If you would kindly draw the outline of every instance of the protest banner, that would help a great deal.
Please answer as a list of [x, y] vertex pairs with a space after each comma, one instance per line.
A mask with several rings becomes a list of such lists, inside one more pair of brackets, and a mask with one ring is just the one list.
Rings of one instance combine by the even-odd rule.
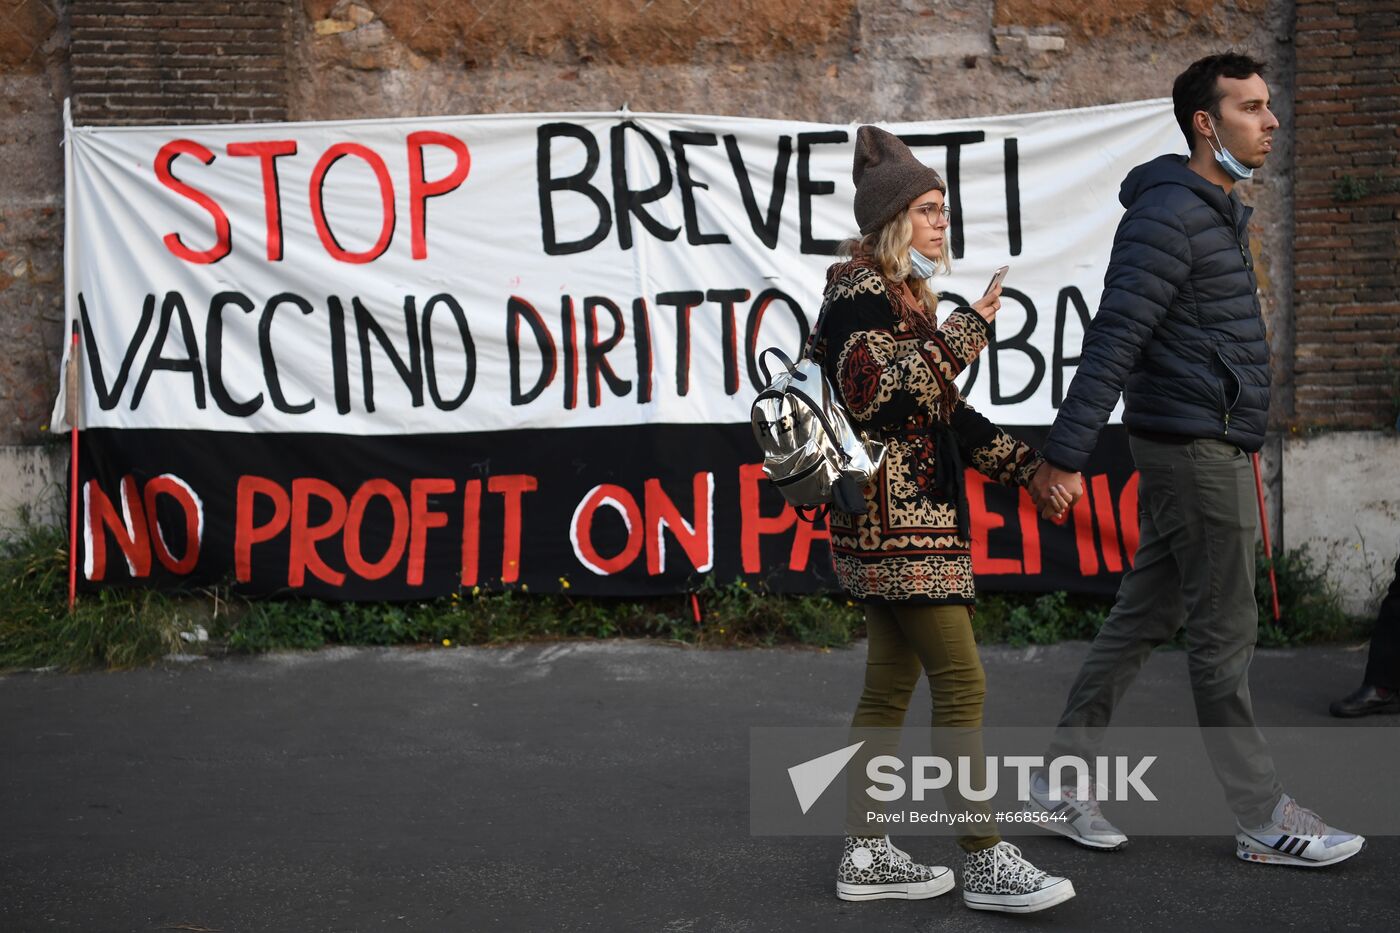
[[[621, 596], [685, 591], [709, 574], [795, 592], [834, 588], [823, 527], [799, 522], [763, 478], [747, 422], [765, 346], [796, 353], [817, 317], [826, 268], [853, 227], [851, 165], [855, 126], [628, 111], [176, 127], [67, 127], [66, 309], [81, 334], [80, 576], [85, 586], [132, 582], [171, 587], [231, 579], [249, 593], [295, 592], [346, 599], [419, 598], [474, 587]], [[1177, 144], [1169, 101], [1156, 100], [1070, 111], [887, 126], [948, 179], [954, 274], [938, 281], [941, 314], [978, 296], [995, 267], [1011, 265], [992, 343], [959, 382], [973, 407], [1032, 443], [1041, 440], [1066, 392], [1099, 294], [1121, 208], [1116, 187], [1129, 169]], [[1063, 527], [1039, 520], [1026, 495], [968, 476], [977, 572], [986, 589], [1111, 591], [1137, 545], [1136, 481], [1116, 415], [1085, 478], [1088, 492]], [[52, 429], [64, 430], [65, 389], [60, 385]]]

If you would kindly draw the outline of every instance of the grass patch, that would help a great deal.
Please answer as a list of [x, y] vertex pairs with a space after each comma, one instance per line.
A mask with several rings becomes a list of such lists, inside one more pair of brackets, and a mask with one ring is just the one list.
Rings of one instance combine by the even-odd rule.
[[179, 603], [158, 592], [105, 590], [80, 600], [74, 614], [67, 611], [67, 543], [60, 529], [34, 526], [17, 539], [0, 542], [0, 669], [57, 667], [68, 671], [91, 667], [122, 668], [143, 664], [180, 648], [179, 631], [185, 626]]
[[[699, 646], [742, 647], [793, 644], [825, 649], [846, 646], [865, 635], [861, 607], [839, 595], [781, 595], [764, 592], [741, 581], [719, 584], [709, 577], [696, 595], [702, 613], [697, 623], [690, 594], [636, 600], [592, 598], [507, 592], [465, 594], [413, 603], [341, 603], [312, 599], [246, 599], [221, 586], [180, 593], [129, 588], [104, 590], [81, 596], [74, 614], [67, 612], [67, 547], [61, 530], [34, 525], [0, 545], [0, 670], [122, 668], [146, 664], [178, 651], [256, 653], [284, 649], [312, 649], [327, 645], [474, 645], [571, 638], [641, 637]], [[1363, 635], [1366, 621], [1347, 619], [1324, 575], [1303, 550], [1276, 557], [1284, 625], [1272, 624], [1266, 564], [1261, 553], [1258, 589], [1261, 645], [1294, 645]], [[983, 594], [974, 616], [974, 628], [980, 642], [1024, 645], [1092, 638], [1111, 607], [1111, 598], [1060, 594]], [[209, 642], [190, 641], [201, 628]]]
[[1325, 568], [1316, 565], [1305, 547], [1276, 554], [1272, 561], [1277, 583], [1281, 621], [1274, 623], [1269, 576], [1270, 561], [1261, 548], [1257, 551], [1255, 596], [1259, 611], [1258, 645], [1266, 647], [1281, 647], [1365, 637], [1373, 620], [1352, 618], [1343, 611], [1336, 588], [1327, 578]]
[[697, 623], [689, 595], [637, 600], [570, 597], [566, 595], [533, 595], [515, 591], [451, 597], [419, 603], [334, 603], [317, 600], [246, 600], [240, 610], [228, 613], [214, 631], [235, 651], [255, 652], [281, 648], [312, 648], [327, 644], [387, 645], [394, 644], [494, 644], [565, 638], [643, 637], [694, 645], [742, 647], [797, 643], [821, 648], [845, 645], [864, 634], [860, 610], [846, 600], [826, 595], [792, 596], [756, 593], [741, 581], [724, 587], [708, 583], [695, 594], [702, 611]]
[[974, 629], [980, 643], [1006, 643], [1016, 647], [1034, 644], [1049, 644], [1061, 641], [1093, 639], [1112, 605], [1112, 597], [1103, 597], [1052, 592], [1040, 595], [1018, 594], [989, 594], [980, 596], [974, 618]]

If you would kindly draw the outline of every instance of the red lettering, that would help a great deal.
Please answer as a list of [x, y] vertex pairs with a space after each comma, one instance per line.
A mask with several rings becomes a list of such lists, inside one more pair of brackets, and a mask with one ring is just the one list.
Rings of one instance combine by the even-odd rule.
[[[411, 255], [414, 260], [427, 259], [426, 216], [427, 198], [443, 195], [457, 188], [466, 178], [470, 169], [471, 160], [467, 145], [461, 140], [448, 134], [435, 131], [417, 131], [408, 136], [409, 189], [411, 233]], [[438, 180], [426, 181], [423, 160], [423, 148], [430, 145], [444, 146], [456, 155], [456, 165], [448, 175]]]
[[447, 516], [444, 512], [429, 510], [428, 497], [432, 495], [447, 494], [456, 490], [455, 480], [439, 478], [413, 479], [410, 485], [412, 520], [409, 551], [408, 585], [422, 585], [424, 575], [427, 530], [447, 525]]
[[[392, 238], [395, 224], [394, 192], [388, 169], [382, 158], [371, 149], [358, 143], [342, 142], [329, 147], [318, 161], [313, 171], [310, 183], [310, 204], [313, 221], [323, 246], [331, 256], [339, 261], [355, 264], [370, 263], [386, 250]], [[375, 175], [381, 196], [382, 224], [378, 239], [372, 247], [362, 252], [353, 252], [343, 249], [330, 229], [324, 210], [324, 181], [331, 167], [344, 156], [355, 156], [367, 163]]]
[[174, 255], [188, 262], [199, 264], [212, 264], [227, 256], [231, 249], [231, 231], [227, 215], [215, 200], [204, 192], [176, 178], [170, 169], [176, 157], [189, 154], [207, 166], [215, 160], [215, 154], [199, 143], [188, 139], [176, 139], [165, 144], [157, 154], [154, 165], [156, 176], [163, 185], [197, 204], [210, 214], [214, 222], [215, 242], [208, 250], [194, 250], [185, 245], [178, 233], [168, 233], [163, 238], [163, 242]]
[[[292, 508], [289, 559], [288, 585], [294, 588], [303, 587], [307, 570], [317, 579], [335, 586], [343, 584], [346, 575], [329, 567], [321, 558], [315, 544], [334, 535], [344, 527], [347, 510], [345, 498], [337, 488], [323, 480], [312, 478], [297, 478], [292, 481]], [[316, 526], [309, 523], [310, 500], [313, 496], [326, 502], [330, 507], [330, 517]]]
[[701, 472], [694, 475], [692, 484], [693, 522], [687, 523], [674, 503], [663, 490], [658, 479], [648, 479], [645, 484], [644, 500], [647, 523], [646, 548], [648, 574], [656, 576], [665, 570], [665, 541], [663, 531], [669, 529], [683, 549], [695, 570], [699, 572], [707, 572], [713, 567], [713, 504], [714, 478], [712, 473]]
[[[243, 583], [251, 581], [251, 550], [254, 545], [271, 539], [280, 533], [288, 524], [290, 512], [290, 500], [285, 490], [275, 482], [259, 476], [242, 476], [238, 481], [236, 494], [235, 569], [237, 581]], [[253, 525], [256, 501], [258, 494], [271, 499], [273, 504], [273, 515], [265, 524]]]
[[465, 482], [464, 494], [461, 583], [464, 587], [476, 585], [479, 577], [480, 517], [481, 489], [482, 484], [478, 478]]
[[[603, 576], [615, 574], [627, 568], [640, 553], [643, 547], [644, 527], [642, 514], [635, 499], [625, 488], [612, 484], [602, 484], [593, 488], [581, 501], [574, 514], [570, 531], [574, 551], [579, 560], [594, 573]], [[627, 542], [619, 553], [610, 558], [605, 558], [598, 553], [591, 540], [592, 525], [598, 509], [604, 506], [611, 507], [621, 515], [628, 533]]]
[[263, 187], [266, 228], [266, 250], [268, 261], [280, 261], [282, 257], [282, 225], [280, 199], [280, 189], [275, 161], [278, 157], [297, 154], [297, 144], [293, 139], [255, 142], [236, 142], [228, 144], [226, 150], [229, 156], [251, 156], [259, 158]]
[[[170, 474], [164, 474], [149, 481], [144, 488], [144, 502], [155, 556], [166, 569], [175, 574], [185, 575], [193, 571], [197, 564], [200, 550], [202, 531], [202, 505], [197, 497], [184, 481]], [[158, 517], [157, 497], [163, 494], [174, 499], [181, 509], [184, 519], [185, 554], [179, 559], [174, 558], [165, 539]]]
[[95, 480], [89, 480], [84, 488], [85, 510], [87, 515], [85, 577], [90, 580], [104, 580], [106, 568], [106, 533], [110, 530], [125, 558], [130, 574], [134, 579], [149, 576], [151, 568], [151, 557], [146, 517], [134, 478], [128, 474], [120, 481], [121, 516]]
[[989, 479], [978, 472], [970, 469], [965, 472], [966, 478], [966, 497], [969, 509], [969, 525], [973, 539], [970, 543], [974, 575], [986, 574], [990, 575], [1019, 574], [1022, 569], [1021, 561], [1009, 558], [992, 558], [989, 554], [988, 541], [991, 531], [1006, 526], [1006, 519], [998, 513], [990, 511], [986, 505], [985, 492]]
[[776, 516], [763, 516], [760, 511], [761, 484], [768, 481], [760, 463], [752, 463], [739, 466], [739, 485], [741, 528], [741, 565], [744, 573], [753, 574], [763, 572], [760, 543], [762, 536], [783, 533], [798, 520], [795, 512], [790, 505], [784, 503], [782, 511]]
[[1133, 566], [1140, 539], [1139, 514], [1139, 501], [1138, 494], [1140, 474], [1135, 470], [1127, 482], [1121, 495], [1119, 508], [1120, 526], [1122, 531], [1123, 543], [1129, 566]]
[[1039, 523], [1040, 515], [1029, 492], [1021, 487], [1018, 491], [1018, 511], [1022, 548], [1022, 572], [1029, 575], [1042, 573], [1042, 555]]
[[503, 546], [501, 579], [503, 583], [513, 583], [519, 579], [522, 530], [522, 494], [539, 489], [536, 477], [522, 474], [491, 476], [487, 485], [488, 491], [503, 495], [505, 511], [503, 535]]
[[[378, 580], [389, 574], [402, 558], [409, 532], [409, 520], [408, 507], [401, 491], [388, 479], [371, 479], [362, 484], [350, 501], [344, 525], [344, 551], [348, 569], [363, 579]], [[366, 560], [363, 554], [361, 532], [365, 513], [369, 504], [376, 496], [384, 498], [393, 513], [389, 544], [379, 560], [372, 562]]]
[[1087, 488], [1085, 494], [1073, 505], [1071, 510], [1079, 567], [1080, 576], [1091, 576], [1099, 573], [1099, 563], [1094, 543], [1092, 506]]
[[795, 532], [789, 562], [789, 569], [796, 572], [806, 571], [810, 556], [810, 548], [813, 541], [830, 539], [830, 532], [824, 517], [819, 524], [800, 520], [795, 523]]
[[1106, 474], [1098, 474], [1091, 477], [1090, 481], [1102, 553], [1106, 570], [1115, 573], [1121, 573], [1123, 569], [1114, 514], [1114, 499], [1111, 492]]

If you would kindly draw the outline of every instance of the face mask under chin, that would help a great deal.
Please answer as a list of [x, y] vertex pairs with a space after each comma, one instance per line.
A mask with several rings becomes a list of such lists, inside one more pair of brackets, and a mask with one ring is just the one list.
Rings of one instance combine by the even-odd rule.
[[[1217, 141], [1208, 139], [1216, 161], [1226, 173], [1236, 180], [1247, 180], [1252, 177], [1253, 169], [1243, 164], [1221, 143], [1217, 145]], [[1218, 132], [1211, 117], [1207, 114], [1213, 132], [1218, 137]]]
[[918, 250], [911, 247], [909, 251], [909, 257], [911, 265], [911, 274], [918, 279], [927, 279], [935, 274], [937, 268], [936, 263], [921, 254]]

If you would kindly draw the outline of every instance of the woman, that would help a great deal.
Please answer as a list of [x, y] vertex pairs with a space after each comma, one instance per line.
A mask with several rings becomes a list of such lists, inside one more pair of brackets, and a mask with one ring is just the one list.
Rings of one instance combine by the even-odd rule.
[[[830, 514], [831, 549], [838, 580], [850, 596], [864, 602], [869, 640], [865, 683], [852, 728], [884, 727], [886, 731], [863, 747], [856, 774], [901, 725], [921, 669], [930, 679], [934, 727], [953, 730], [957, 747], [938, 751], [951, 762], [966, 754], [972, 763], [969, 788], [985, 787], [980, 729], [986, 683], [970, 625], [975, 598], [967, 508], [962, 488], [964, 462], [1001, 484], [1027, 487], [1043, 461], [1031, 447], [1012, 438], [967, 405], [952, 382], [986, 345], [989, 324], [1000, 307], [999, 287], [969, 307], [957, 308], [939, 328], [929, 276], [948, 269], [946, 186], [937, 172], [919, 162], [897, 137], [876, 127], [863, 125], [858, 132], [854, 165], [855, 215], [862, 237], [848, 244], [852, 257], [828, 269], [821, 330], [814, 351], [858, 427], [884, 439], [888, 449], [882, 469], [867, 487], [864, 515]], [[1074, 896], [1071, 882], [1036, 869], [998, 835], [987, 808], [948, 792], [951, 809], [971, 817], [958, 841], [964, 852], [964, 901], [973, 908], [1018, 912], [1041, 910]], [[872, 805], [852, 794], [845, 846], [838, 871], [838, 896], [850, 900], [933, 897], [952, 888], [954, 875], [946, 868], [916, 864], [863, 816]], [[1058, 486], [1041, 506], [1049, 514], [1062, 515], [1070, 500]]]

